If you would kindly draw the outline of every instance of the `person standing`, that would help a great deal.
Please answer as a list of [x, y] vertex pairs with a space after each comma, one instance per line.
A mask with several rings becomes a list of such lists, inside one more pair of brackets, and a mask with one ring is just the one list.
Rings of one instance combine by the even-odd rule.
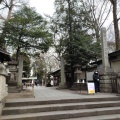
[[100, 77], [98, 71], [96, 70], [95, 72], [94, 70], [93, 79], [95, 87], [95, 92], [97, 92], [95, 93], [100, 92]]

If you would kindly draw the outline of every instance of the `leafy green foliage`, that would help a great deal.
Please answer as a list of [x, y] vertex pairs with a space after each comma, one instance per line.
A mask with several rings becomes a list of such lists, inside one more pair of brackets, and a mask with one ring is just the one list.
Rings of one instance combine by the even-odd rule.
[[94, 37], [91, 31], [92, 31], [93, 28], [91, 19], [90, 18], [90, 10], [86, 8], [87, 12], [85, 11], [84, 10], [81, 4], [80, 0], [55, 0], [55, 5], [56, 11], [54, 15], [54, 20], [55, 26], [57, 29], [57, 33], [55, 34], [59, 35], [59, 41], [60, 41], [57, 48], [56, 51], [61, 51], [63, 56], [64, 56], [66, 63], [66, 71], [70, 72], [71, 73], [71, 77], [66, 80], [67, 83], [70, 88], [72, 86], [74, 82], [74, 78], [75, 66], [79, 64], [81, 66], [87, 65], [90, 61], [96, 59], [100, 52], [100, 43], [94, 41]]
[[[71, 64], [71, 62], [74, 67], [74, 64], [86, 65], [89, 61], [94, 59], [99, 56], [100, 56], [100, 43], [96, 42], [94, 42], [94, 37], [91, 33], [93, 32], [89, 32], [93, 29], [92, 24], [92, 22], [88, 13], [90, 13], [90, 11], [88, 8], [87, 11], [85, 11], [83, 10], [81, 4], [79, 0], [71, 1], [73, 0], [55, 0], [56, 12], [54, 16], [55, 16], [55, 20], [53, 21], [58, 21], [57, 25], [58, 33], [58, 34], [62, 34], [61, 37], [62, 35], [61, 39], [58, 39], [61, 41], [62, 45], [59, 44], [61, 47], [63, 44], [64, 48], [64, 55], [67, 63]], [[56, 50], [58, 51], [59, 47], [58, 46]]]
[[45, 52], [47, 51], [52, 42], [52, 36], [50, 32], [48, 30], [47, 25], [47, 21], [45, 21], [41, 15], [37, 14], [35, 10], [33, 8], [29, 8], [25, 6], [23, 8], [13, 14], [13, 17], [5, 22], [3, 27], [4, 35], [2, 33], [1, 38], [2, 39], [4, 39], [6, 41], [7, 45], [11, 46], [18, 51], [18, 55], [22, 49], [22, 51], [30, 50], [31, 48], [40, 49], [38, 50], [43, 50]]

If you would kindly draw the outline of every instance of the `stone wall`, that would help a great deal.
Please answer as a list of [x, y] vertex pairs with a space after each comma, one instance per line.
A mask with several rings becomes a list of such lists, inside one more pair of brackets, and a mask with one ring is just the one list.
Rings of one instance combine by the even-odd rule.
[[111, 93], [115, 91], [114, 89], [115, 85], [116, 84], [112, 81], [114, 81], [116, 77], [117, 76], [113, 73], [109, 74], [104, 74], [100, 75], [100, 91], [103, 92]]
[[0, 115], [1, 117], [3, 106], [4, 108], [5, 100], [5, 99], [8, 94], [8, 90], [6, 89], [8, 89], [6, 83], [6, 70], [4, 65], [2, 64], [0, 64]]

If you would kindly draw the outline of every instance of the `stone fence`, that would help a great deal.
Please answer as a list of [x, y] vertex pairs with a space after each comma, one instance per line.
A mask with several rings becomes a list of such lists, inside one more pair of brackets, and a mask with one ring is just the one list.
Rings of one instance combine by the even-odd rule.
[[8, 87], [6, 83], [6, 76], [7, 74], [5, 66], [1, 63], [0, 64], [0, 115], [1, 117], [3, 106], [4, 108], [5, 100], [7, 99], [5, 99], [8, 94]]

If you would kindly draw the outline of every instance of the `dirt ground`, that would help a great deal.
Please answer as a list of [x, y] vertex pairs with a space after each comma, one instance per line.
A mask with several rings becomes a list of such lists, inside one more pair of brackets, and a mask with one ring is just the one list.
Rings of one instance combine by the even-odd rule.
[[31, 90], [27, 89], [23, 89], [21, 92], [17, 93], [8, 93], [7, 99], [13, 99], [26, 98], [34, 98], [34, 94]]

